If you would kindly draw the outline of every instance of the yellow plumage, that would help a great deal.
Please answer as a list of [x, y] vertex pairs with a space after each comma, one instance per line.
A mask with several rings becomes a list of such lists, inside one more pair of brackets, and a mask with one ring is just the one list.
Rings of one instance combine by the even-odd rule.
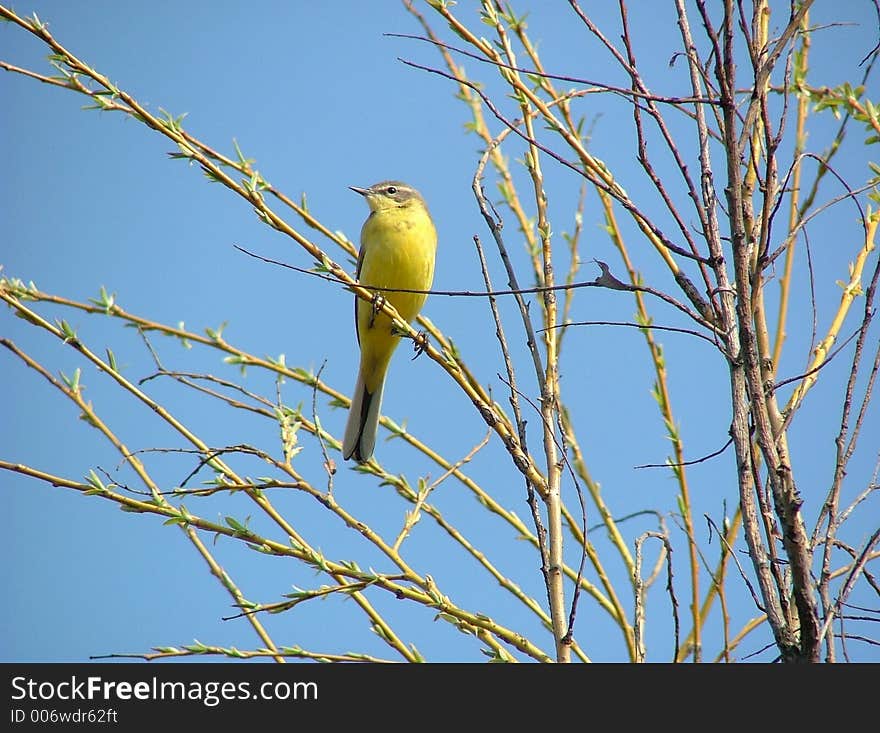
[[[384, 181], [366, 189], [352, 188], [365, 197], [371, 211], [361, 230], [361, 244], [357, 273], [359, 282], [366, 288], [391, 288], [407, 290], [429, 290], [432, 284], [437, 240], [437, 234], [426, 205], [420, 194], [410, 186], [398, 181]], [[353, 457], [361, 463], [370, 459], [374, 449], [385, 380], [390, 360], [401, 338], [392, 331], [392, 321], [383, 313], [375, 311], [371, 303], [356, 297], [355, 306], [356, 329], [361, 353], [359, 370], [343, 442], [343, 455], [346, 460]], [[427, 298], [424, 293], [409, 293], [378, 290], [378, 294], [389, 302], [406, 321], [413, 321]]]

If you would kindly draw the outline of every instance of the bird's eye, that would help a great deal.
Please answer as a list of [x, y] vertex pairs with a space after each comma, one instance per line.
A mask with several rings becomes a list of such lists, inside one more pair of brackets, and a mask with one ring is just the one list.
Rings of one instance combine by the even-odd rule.
[[388, 186], [386, 189], [386, 193], [389, 195], [393, 195], [397, 193], [397, 188], [393, 186]]

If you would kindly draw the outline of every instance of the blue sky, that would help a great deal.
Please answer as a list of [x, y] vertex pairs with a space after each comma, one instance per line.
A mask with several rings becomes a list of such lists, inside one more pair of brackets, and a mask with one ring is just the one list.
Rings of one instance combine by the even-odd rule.
[[[356, 239], [367, 208], [348, 188], [396, 177], [420, 188], [438, 225], [437, 290], [483, 289], [472, 237], [491, 242], [469, 188], [481, 147], [464, 129], [469, 114], [449, 81], [402, 65], [400, 57], [436, 66], [441, 60], [425, 43], [382, 35], [421, 31], [399, 2], [154, 2], [147, 9], [110, 1], [82, 3], [30, 0], [14, 6], [22, 15], [35, 10], [59, 41], [155, 112], [185, 113], [188, 131], [230, 156], [233, 137], [267, 180], [294, 199], [306, 194], [309, 208], [327, 227]], [[306, 269], [314, 263], [296, 244], [260, 223], [249, 205], [182, 162], [168, 159], [172, 143], [122, 115], [81, 110], [85, 98], [11, 74], [0, 76], [0, 124], [4, 133], [0, 257], [4, 275], [34, 282], [44, 291], [84, 302], [105, 287], [129, 313], [200, 332], [227, 322], [223, 337], [246, 351], [321, 372], [326, 383], [347, 393], [354, 383], [357, 361], [350, 295], [334, 285], [256, 261], [235, 250], [234, 243]], [[228, 597], [180, 532], [155, 517], [123, 513], [111, 504], [3, 471], [0, 486], [12, 527], [0, 535], [0, 580], [8, 597], [0, 612], [0, 660], [73, 661], [111, 652], [145, 652], [154, 646], [200, 642], [246, 649], [261, 645], [247, 623], [233, 616]], [[663, 462], [670, 448], [650, 390], [654, 377], [641, 336], [631, 329], [581, 328], [567, 333], [561, 381], [592, 473], [616, 517], [651, 508], [674, 513], [677, 485], [666, 470], [634, 470], [634, 465]], [[132, 481], [116, 454], [44, 380], [3, 349], [0, 457], [78, 480], [95, 468]], [[484, 436], [485, 425], [447, 375], [425, 357], [412, 361], [405, 343], [392, 365], [383, 411], [452, 460], [465, 456]], [[705, 455], [725, 444], [730, 417], [726, 366], [709, 345], [684, 335], [662, 335], [674, 408], [689, 459]], [[466, 609], [480, 611], [552, 648], [539, 623], [426, 517], [404, 545], [407, 561]], [[132, 449], [181, 448], [180, 436], [76, 354], [5, 310], [0, 331], [56, 374], [81, 367], [87, 398]], [[811, 529], [829, 478], [851, 346], [827, 369], [791, 430], [793, 458]], [[331, 653], [354, 651], [391, 657], [352, 602], [337, 598], [300, 604], [294, 612], [263, 619], [276, 643]], [[505, 523], [488, 514], [461, 485], [447, 480], [430, 497], [449, 519], [527, 593], [545, 604], [537, 558]], [[253, 444], [278, 452], [277, 426], [170, 382], [152, 379], [143, 388], [214, 446]], [[549, 70], [627, 84], [563, 3], [534, 3], [528, 26]], [[423, 312], [453, 340], [478, 376], [504, 404], [503, 368], [488, 307], [482, 299], [434, 297]], [[859, 62], [876, 43], [876, 21], [867, 2], [836, 2], [836, 18], [814, 13], [814, 23], [854, 22], [825, 30], [814, 43], [815, 85], [857, 79]], [[638, 172], [629, 108], [620, 100], [596, 94], [578, 108], [592, 126], [591, 150], [616, 171], [629, 194], [655, 213], [661, 206]], [[811, 232], [819, 334], [828, 326], [860, 227], [852, 206], [819, 218]], [[288, 560], [264, 557], [226, 539], [210, 546], [249, 599], [270, 604], [296, 587], [317, 587], [328, 580]], [[480, 645], [433, 615], [376, 591], [369, 596], [398, 632], [432, 661], [481, 661]], [[271, 499], [327, 556], [390, 572], [387, 561], [306, 496], [279, 492]], [[671, 94], [686, 93], [684, 64], [667, 64], [677, 46], [672, 14], [631, 10], [639, 57], [654, 89]], [[410, 507], [391, 489], [353, 471], [338, 458], [334, 494], [351, 512], [394, 540]], [[155, 370], [138, 334], [112, 319], [40, 306], [47, 318], [66, 317], [96, 354], [112, 348], [126, 376], [136, 382]], [[702, 518], [732, 514], [736, 499], [732, 452], [689, 469], [699, 540], [711, 564], [719, 551]], [[168, 369], [215, 374], [275, 400], [273, 376], [251, 368], [244, 377], [217, 352], [154, 336], [150, 338]], [[522, 482], [494, 438], [466, 470], [500, 502], [529, 523]], [[595, 603], [581, 600], [577, 638], [594, 660], [623, 660], [621, 636]], [[593, 257], [623, 274], [593, 195], [585, 208], [581, 280], [594, 278]], [[579, 179], [549, 160], [544, 162], [554, 233], [572, 231]], [[588, 288], [575, 297], [573, 320], [632, 321], [635, 306], [628, 294]], [[808, 294], [795, 298], [781, 377], [797, 374], [808, 361], [812, 319]], [[844, 491], [849, 501], [871, 482], [880, 438], [877, 409], [868, 414]], [[381, 435], [377, 453], [389, 471], [416, 480], [443, 473], [428, 457]], [[648, 659], [666, 662], [672, 653], [670, 614], [661, 578], [649, 596]], [[0, 60], [51, 74], [40, 42], [5, 23], [0, 26]], [[671, 291], [676, 287], [654, 252], [619, 212], [637, 269], [650, 285]], [[188, 508], [216, 521], [229, 514], [269, 530], [245, 497], [187, 500]], [[194, 457], [165, 452], [143, 455], [153, 475], [171, 490], [195, 467]], [[526, 393], [535, 395], [511, 301], [502, 304]], [[863, 504], [846, 535], [856, 547], [876, 528], [877, 498]], [[734, 631], [757, 613], [741, 582], [733, 578], [730, 604]], [[838, 171], [858, 182], [865, 180], [865, 147], [854, 143], [838, 160]], [[320, 448], [303, 434], [299, 469], [322, 486]], [[680, 551], [674, 555], [679, 598], [685, 613], [687, 565], [680, 527], [666, 517]], [[626, 578], [603, 531], [592, 536], [631, 608]], [[288, 380], [282, 398], [311, 416], [312, 392]], [[340, 438], [347, 414], [317, 400], [324, 428]], [[827, 115], [810, 131], [813, 150], [822, 151], [837, 124]], [[657, 324], [688, 326], [673, 310], [649, 303]], [[621, 525], [628, 542], [656, 523], [642, 516]], [[491, 69], [467, 59], [465, 69], [497, 92]], [[348, 260], [327, 239], [290, 221], [343, 264]], [[742, 645], [741, 656], [760, 649], [770, 640], [766, 626]], [[488, 34], [468, 1], [456, 10], [478, 32]], [[876, 648], [852, 642], [852, 657], [880, 662]], [[521, 244], [512, 222], [504, 234], [522, 267]], [[720, 638], [716, 612], [705, 653], [712, 656]], [[594, 16], [617, 39], [614, 15]], [[259, 465], [241, 458], [241, 472], [261, 476]], [[504, 284], [496, 255], [491, 265], [496, 287]], [[685, 119], [672, 124], [693, 145]], [[514, 141], [505, 152], [513, 162], [523, 151]], [[876, 598], [856, 594], [852, 602], [876, 606]], [[569, 541], [566, 559], [575, 564], [578, 552]], [[564, 487], [570, 507], [577, 505], [571, 485]], [[829, 184], [821, 193], [829, 199], [840, 191]], [[806, 278], [806, 259], [795, 265]]]

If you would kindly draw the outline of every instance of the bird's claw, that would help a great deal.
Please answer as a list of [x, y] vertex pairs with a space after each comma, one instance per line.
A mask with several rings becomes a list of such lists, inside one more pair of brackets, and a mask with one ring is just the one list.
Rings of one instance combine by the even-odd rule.
[[422, 354], [426, 350], [429, 345], [428, 335], [426, 331], [420, 331], [416, 336], [413, 341], [414, 353], [413, 360]]
[[375, 319], [387, 299], [379, 292], [374, 292], [371, 302], [371, 308], [372, 306], [370, 321], [370, 328], [374, 326]]

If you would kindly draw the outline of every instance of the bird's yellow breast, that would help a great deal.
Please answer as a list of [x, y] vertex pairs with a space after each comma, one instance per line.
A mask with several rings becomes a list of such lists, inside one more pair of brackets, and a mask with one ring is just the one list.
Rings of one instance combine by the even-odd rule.
[[[437, 237], [435, 228], [426, 210], [421, 205], [394, 210], [375, 212], [365, 222], [361, 235], [362, 246], [365, 250], [359, 275], [360, 282], [366, 286], [420, 290], [428, 290], [432, 284]], [[392, 292], [381, 293], [407, 321], [415, 317], [425, 300], [426, 295]]]
[[[359, 280], [365, 287], [429, 290], [432, 284], [437, 241], [436, 231], [426, 208], [419, 202], [413, 202], [409, 205], [375, 211], [368, 217], [362, 229]], [[380, 313], [374, 314], [370, 303], [358, 299], [356, 306], [358, 336], [363, 356], [375, 362], [376, 367], [390, 359], [399, 339], [391, 333], [392, 324], [388, 317]], [[378, 291], [397, 311], [404, 320], [412, 321], [426, 300], [426, 294]]]

